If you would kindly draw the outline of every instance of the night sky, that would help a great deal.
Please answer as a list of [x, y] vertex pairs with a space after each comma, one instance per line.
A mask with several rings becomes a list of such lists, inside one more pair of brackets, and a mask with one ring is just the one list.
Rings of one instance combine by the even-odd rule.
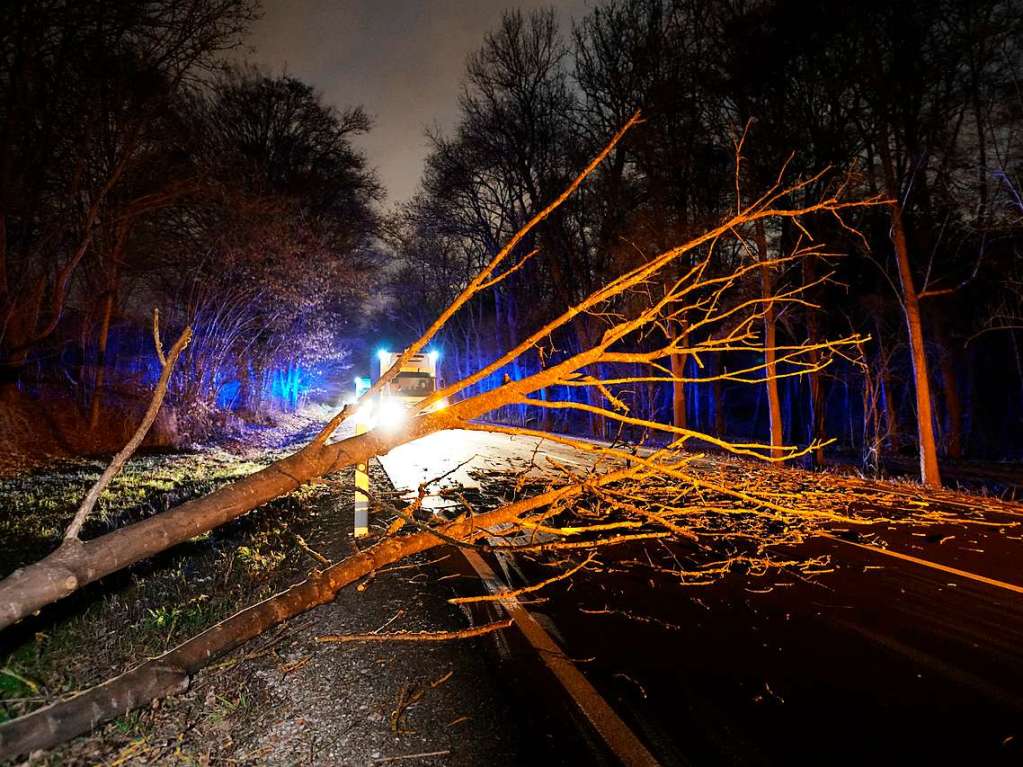
[[273, 73], [286, 71], [318, 87], [328, 103], [339, 107], [360, 104], [376, 119], [372, 133], [359, 140], [388, 193], [388, 205], [408, 198], [415, 190], [426, 153], [425, 127], [436, 125], [448, 129], [457, 117], [457, 100], [466, 57], [480, 46], [485, 33], [496, 27], [505, 8], [557, 7], [567, 35], [571, 16], [582, 16], [595, 0], [299, 0], [263, 0], [264, 16], [254, 27], [249, 41], [254, 50], [246, 54], [251, 62]]

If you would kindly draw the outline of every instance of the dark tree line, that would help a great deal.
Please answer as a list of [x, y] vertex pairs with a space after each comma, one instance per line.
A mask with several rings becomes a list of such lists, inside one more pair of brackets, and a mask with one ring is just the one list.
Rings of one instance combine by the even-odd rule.
[[[752, 296], [806, 284], [814, 304], [768, 314], [763, 325], [765, 346], [775, 347], [857, 331], [870, 336], [857, 358], [796, 376], [778, 351], [778, 379], [765, 382], [754, 399], [713, 379], [715, 369], [743, 366], [743, 353], [670, 360], [677, 378], [712, 380], [638, 389], [625, 393], [638, 411], [716, 434], [747, 435], [780, 444], [835, 435], [873, 468], [884, 453], [916, 452], [925, 481], [939, 482], [938, 457], [1004, 456], [1023, 445], [1023, 364], [1020, 351], [1021, 204], [1021, 4], [1015, 0], [868, 2], [613, 0], [597, 7], [564, 34], [554, 12], [508, 13], [467, 64], [458, 126], [448, 135], [436, 135], [419, 195], [395, 215], [389, 232], [399, 258], [396, 318], [417, 331], [510, 234], [549, 200], [598, 145], [639, 108], [646, 122], [630, 134], [596, 178], [522, 246], [523, 266], [446, 336], [447, 365], [461, 376], [555, 310], [590, 290], [596, 277], [635, 263], [713, 222], [769, 185], [783, 166], [807, 177], [831, 169], [797, 193], [811, 200], [838, 182], [886, 201], [864, 212], [854, 232], [823, 216], [801, 231], [792, 225], [756, 229], [742, 247], [718, 254], [722, 270], [741, 262], [806, 252], [782, 269], [762, 269], [747, 289]], [[538, 353], [537, 366], [601, 332], [601, 317], [580, 316], [571, 331]], [[522, 408], [502, 418], [544, 418], [547, 428], [581, 428]], [[829, 255], [804, 250], [810, 240], [829, 243]], [[735, 145], [742, 139], [742, 173], [735, 173]], [[609, 427], [594, 417], [587, 426], [602, 434]], [[579, 390], [544, 394], [578, 398]], [[669, 321], [661, 332], [678, 333]]]
[[173, 383], [172, 398], [202, 426], [219, 406], [258, 411], [269, 396], [288, 403], [317, 366], [346, 365], [346, 338], [358, 313], [351, 301], [371, 276], [370, 242], [377, 229], [378, 182], [351, 140], [371, 127], [362, 109], [338, 111], [324, 104], [313, 88], [289, 76], [273, 76], [226, 63], [226, 54], [239, 47], [258, 10], [253, 0], [130, 0], [123, 2], [44, 0], [4, 3], [0, 12], [0, 372], [6, 382], [48, 397], [64, 391], [94, 430], [118, 415], [140, 385], [154, 380], [159, 368], [148, 339], [147, 318], [155, 305], [172, 326], [194, 325], [195, 334]]
[[[744, 288], [749, 298], [805, 287], [809, 302], [769, 311], [761, 328], [769, 374], [753, 396], [719, 378], [758, 357], [756, 350], [665, 359], [676, 380], [602, 392], [597, 387], [553, 388], [540, 396], [585, 398], [593, 406], [618, 396], [639, 413], [713, 434], [757, 438], [776, 446], [834, 436], [873, 469], [883, 457], [917, 454], [926, 481], [938, 482], [938, 458], [1007, 456], [1023, 445], [1023, 261], [1020, 256], [1021, 3], [1017, 0], [802, 3], [791, 0], [610, 0], [567, 26], [552, 12], [508, 13], [467, 63], [456, 128], [433, 136], [420, 193], [383, 222], [377, 213], [382, 191], [351, 139], [371, 127], [362, 109], [331, 109], [307, 83], [224, 63], [257, 13], [252, 0], [87, 2], [7, 2], [0, 10], [0, 366], [6, 398], [12, 383], [39, 396], [61, 390], [96, 430], [157, 374], [144, 325], [154, 304], [171, 325], [196, 327], [170, 397], [208, 426], [219, 409], [263, 411], [271, 402], [289, 404], [327, 368], [329, 381], [343, 381], [365, 296], [379, 293], [378, 237], [392, 248], [390, 318], [411, 335], [418, 332], [523, 223], [548, 203], [637, 108], [644, 118], [595, 176], [522, 243], [517, 268], [444, 331], [448, 373], [464, 375], [615, 274], [713, 224], [771, 184], [782, 168], [813, 179], [794, 195], [812, 201], [837, 186], [886, 201], [862, 212], [853, 232], [826, 216], [756, 228], [717, 254], [721, 271], [794, 254], [781, 268], [763, 266]], [[482, 386], [522, 376], [598, 339], [608, 318], [582, 314], [571, 326]], [[870, 335], [854, 357], [820, 369], [795, 370], [785, 358], [785, 346], [849, 334]], [[501, 418], [542, 421], [543, 428], [613, 432], [600, 416], [515, 406]], [[670, 318], [650, 344], [690, 332]]]

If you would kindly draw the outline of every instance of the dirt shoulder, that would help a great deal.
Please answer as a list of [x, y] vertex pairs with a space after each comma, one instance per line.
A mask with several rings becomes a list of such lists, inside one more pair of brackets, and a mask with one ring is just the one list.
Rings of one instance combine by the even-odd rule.
[[[391, 642], [323, 644], [316, 637], [330, 633], [453, 631], [470, 625], [465, 614], [445, 601], [453, 593], [439, 560], [450, 554], [425, 555], [379, 573], [340, 594], [334, 602], [311, 611], [200, 674], [189, 692], [168, 705], [176, 710], [174, 717], [156, 717], [152, 731], [127, 745], [135, 751], [128, 763], [150, 763], [154, 756], [174, 764], [178, 752], [201, 763], [362, 765], [383, 764], [397, 760], [404, 764], [437, 765], [524, 764], [528, 755], [522, 754], [510, 725], [516, 719], [497, 691], [484, 646], [488, 639], [445, 642]], [[353, 552], [351, 503], [322, 504], [307, 543], [332, 560]], [[374, 466], [373, 485], [378, 489], [386, 483], [386, 477]]]
[[[458, 577], [444, 567], [442, 551], [392, 568], [342, 592], [338, 599], [262, 636], [200, 673], [187, 693], [126, 717], [50, 752], [33, 755], [32, 765], [118, 764], [299, 764], [368, 765], [380, 763], [464, 765], [536, 763], [535, 746], [523, 746], [518, 731], [522, 723], [508, 703], [486, 639], [445, 642], [319, 643], [315, 638], [326, 633], [457, 630], [471, 626], [471, 617], [446, 602]], [[0, 715], [9, 719], [110, 677], [196, 633], [233, 612], [302, 579], [317, 563], [311, 551], [333, 561], [354, 552], [352, 476], [342, 472], [275, 501], [218, 530], [89, 588], [2, 636], [0, 648]], [[274, 454], [245, 458], [212, 451], [204, 453], [142, 457], [132, 461], [89, 527], [90, 536], [149, 515], [264, 465]], [[0, 481], [7, 543], [2, 569], [4, 574], [54, 546], [73, 503], [102, 467], [101, 462], [66, 461]], [[385, 475], [374, 465], [371, 478], [376, 493], [391, 489]]]

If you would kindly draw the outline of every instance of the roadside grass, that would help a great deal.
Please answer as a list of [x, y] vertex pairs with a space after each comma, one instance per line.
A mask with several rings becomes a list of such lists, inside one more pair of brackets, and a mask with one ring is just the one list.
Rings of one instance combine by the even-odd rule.
[[[169, 648], [240, 609], [296, 581], [316, 564], [296, 541], [337, 491], [329, 485], [313, 484], [274, 501], [221, 528], [92, 585], [5, 632], [0, 639], [0, 722], [91, 686]], [[269, 454], [250, 460], [217, 451], [134, 457], [104, 495], [82, 535], [86, 539], [155, 514], [265, 466], [277, 456]], [[0, 480], [0, 575], [5, 575], [55, 549], [83, 494], [104, 468], [102, 461], [64, 460], [47, 468]], [[148, 718], [136, 712], [117, 720], [110, 730], [126, 738], [145, 738]], [[252, 704], [243, 697], [217, 708], [224, 718]], [[62, 763], [56, 751], [46, 763]]]

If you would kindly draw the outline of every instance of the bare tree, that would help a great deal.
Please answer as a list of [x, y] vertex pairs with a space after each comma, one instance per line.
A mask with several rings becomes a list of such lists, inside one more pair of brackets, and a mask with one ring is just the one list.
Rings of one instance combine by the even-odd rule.
[[[698, 477], [689, 467], [692, 456], [678, 452], [689, 441], [699, 438], [733, 454], [772, 462], [800, 456], [814, 449], [730, 442], [630, 413], [620, 395], [623, 389], [649, 380], [628, 371], [653, 368], [655, 380], [670, 383], [677, 379], [665, 362], [678, 353], [693, 357], [731, 350], [764, 351], [758, 327], [769, 308], [802, 302], [799, 288], [774, 295], [728, 300], [754, 271], [800, 258], [803, 254], [745, 264], [723, 275], [708, 269], [723, 245], [755, 228], [758, 222], [826, 213], [833, 215], [877, 203], [847, 198], [841, 183], [829, 195], [805, 207], [787, 207], [786, 202], [819, 177], [775, 184], [752, 202], [740, 202], [732, 215], [698, 236], [619, 273], [503, 351], [495, 359], [414, 406], [408, 428], [393, 434], [374, 431], [335, 442], [329, 439], [356, 408], [347, 405], [311, 443], [290, 457], [202, 498], [41, 560], [0, 582], [0, 618], [5, 626], [102, 576], [223, 523], [315, 477], [386, 452], [394, 446], [443, 428], [493, 428], [515, 434], [544, 434], [524, 427], [481, 427], [473, 419], [508, 403], [596, 414], [623, 426], [659, 432], [668, 442], [645, 454], [568, 437], [548, 437], [597, 455], [597, 470], [582, 476], [563, 475], [538, 496], [476, 516], [471, 513], [453, 522], [420, 523], [413, 514], [418, 502], [401, 511], [383, 538], [364, 552], [316, 574], [309, 581], [225, 621], [164, 656], [70, 702], [45, 709], [0, 727], [0, 752], [10, 755], [50, 744], [151, 699], [181, 689], [197, 668], [272, 624], [331, 598], [338, 589], [380, 566], [441, 544], [478, 545], [496, 525], [512, 525], [565, 537], [583, 533], [586, 538], [542, 544], [557, 549], [589, 548], [651, 538], [681, 537], [695, 541], [718, 514], [732, 519], [737, 512], [767, 527], [776, 522], [807, 524], [837, 519], [856, 524], [856, 518], [817, 505], [781, 504], [770, 493]], [[519, 270], [526, 257], [517, 246], [569, 198], [639, 120], [636, 114], [565, 190], [532, 217], [471, 280], [370, 391], [371, 396], [382, 387], [462, 309]], [[582, 313], [594, 318], [602, 329], [590, 345], [551, 357], [539, 371], [460, 400], [458, 395], [565, 329]], [[774, 347], [776, 360], [805, 371], [827, 365], [829, 352], [854, 347], [861, 339], [850, 337], [813, 345], [799, 344]], [[642, 499], [662, 492], [668, 487], [692, 487], [720, 498], [692, 509], [665, 500], [648, 507]], [[534, 393], [553, 385], [598, 389], [606, 406], [573, 399], [538, 399]], [[763, 357], [745, 368], [718, 373], [726, 381], [761, 384], [768, 373]], [[558, 515], [575, 508], [576, 500], [596, 504], [595, 524], [566, 526]], [[679, 335], [643, 348], [636, 344], [666, 322], [678, 322]], [[683, 258], [694, 264], [666, 285], [660, 276]], [[453, 401], [445, 410], [433, 408], [444, 397]]]
[[154, 200], [120, 200], [129, 207], [127, 213], [116, 204], [121, 187], [150, 159], [158, 118], [175, 94], [196, 84], [200, 76], [216, 66], [218, 54], [238, 44], [240, 35], [255, 13], [249, 0], [208, 0], [186, 4], [148, 0], [111, 4], [79, 3], [51, 0], [43, 3], [7, 2], [0, 13], [0, 366], [11, 370], [21, 366], [30, 350], [56, 332], [77, 273], [94, 246], [98, 232], [108, 223], [113, 242], [123, 242], [123, 224]]

